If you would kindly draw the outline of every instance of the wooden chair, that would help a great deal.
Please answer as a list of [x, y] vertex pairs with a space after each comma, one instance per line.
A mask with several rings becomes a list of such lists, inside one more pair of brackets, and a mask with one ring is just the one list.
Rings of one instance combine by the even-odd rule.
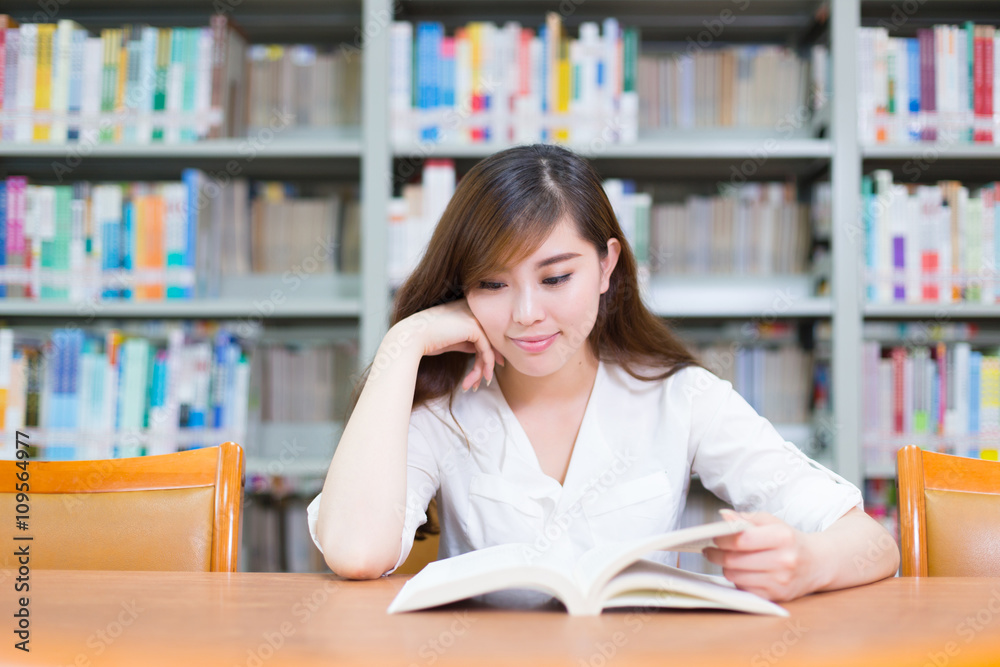
[[[129, 570], [163, 570], [229, 572], [237, 571], [244, 478], [243, 450], [237, 443], [227, 442], [219, 446], [146, 457], [76, 461], [28, 461], [27, 530], [16, 529], [15, 511], [19, 481], [17, 460], [0, 461], [0, 495], [8, 516], [0, 529], [0, 539], [5, 544], [0, 561], [4, 569], [18, 568], [14, 545], [29, 546], [30, 567], [44, 569]], [[12, 539], [31, 535], [30, 542]]]
[[1000, 462], [982, 460], [925, 451], [912, 444], [897, 451], [897, 476], [902, 554], [901, 576], [1000, 576]]

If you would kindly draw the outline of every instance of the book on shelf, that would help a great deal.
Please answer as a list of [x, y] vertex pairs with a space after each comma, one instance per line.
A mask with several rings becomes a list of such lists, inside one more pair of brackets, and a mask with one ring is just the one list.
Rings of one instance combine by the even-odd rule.
[[247, 126], [250, 134], [278, 127], [284, 132], [287, 119], [292, 118], [296, 128], [326, 128], [342, 126], [356, 126], [360, 125], [361, 73], [361, 52], [325, 51], [311, 44], [252, 44], [247, 47], [248, 93]]
[[862, 217], [865, 243], [866, 295], [869, 303], [889, 304], [898, 303], [966, 303], [997, 304], [997, 267], [1000, 260], [1000, 236], [997, 232], [996, 200], [1000, 190], [994, 181], [973, 190], [956, 181], [939, 181], [935, 186], [894, 183], [892, 171], [882, 169], [862, 178]]
[[935, 141], [948, 143], [997, 145], [1000, 141], [1000, 83], [996, 80], [1000, 72], [1000, 36], [993, 25], [980, 25], [967, 21], [961, 25], [940, 24], [917, 29], [913, 37], [891, 36], [886, 26], [858, 28], [859, 133], [862, 144], [901, 144], [925, 141]]
[[0, 430], [7, 435], [27, 428], [48, 460], [93, 459], [168, 453], [231, 439], [241, 441], [246, 429], [249, 382], [249, 360], [238, 340], [222, 328], [209, 340], [186, 335], [182, 327], [170, 327], [162, 337], [127, 334], [118, 329], [88, 332], [80, 328], [54, 328], [47, 338], [0, 328], [0, 404]]
[[804, 424], [810, 422], [811, 398], [814, 394], [814, 371], [812, 354], [795, 343], [778, 345], [768, 342], [735, 345], [728, 341], [721, 341], [710, 345], [693, 346], [707, 367], [720, 378], [731, 382], [734, 388], [758, 413], [775, 423], [794, 424]]
[[895, 466], [895, 450], [906, 444], [919, 444], [924, 447], [957, 455], [996, 460], [1000, 435], [1000, 347], [993, 345], [984, 350], [974, 350], [969, 341], [937, 342], [922, 345], [887, 343], [868, 339], [863, 345], [864, 408], [862, 413], [866, 458], [872, 465]]
[[446, 36], [443, 23], [436, 21], [395, 21], [390, 25], [389, 92], [391, 139], [394, 144], [446, 141], [461, 143], [524, 143], [542, 141], [627, 143], [637, 141], [639, 105], [637, 87], [639, 28], [621, 26], [616, 18], [581, 22], [577, 39], [569, 36], [558, 13], [548, 12], [536, 28], [512, 20], [500, 25], [490, 21], [472, 21]]
[[251, 372], [261, 390], [259, 401], [259, 421], [264, 422], [292, 422], [299, 423], [344, 421], [358, 353], [356, 340], [318, 344], [301, 343], [292, 345], [276, 344], [258, 345], [253, 356]]
[[785, 609], [755, 594], [739, 589], [722, 577], [685, 571], [643, 557], [653, 551], [700, 552], [703, 548], [714, 545], [713, 538], [738, 533], [753, 525], [743, 519], [734, 519], [685, 528], [641, 539], [601, 544], [574, 558], [571, 547], [540, 550], [527, 542], [497, 545], [432, 562], [405, 583], [387, 609], [389, 614], [423, 609], [481, 596], [486, 600], [504, 599], [504, 592], [542, 591], [560, 601], [571, 615], [599, 615], [603, 610], [620, 607], [711, 608], [779, 616], [789, 616]]
[[360, 223], [354, 188], [317, 186], [308, 195], [292, 184], [250, 181], [236, 178], [220, 183], [210, 173], [191, 168], [182, 170], [182, 181], [97, 183], [84, 182], [62, 185], [33, 184], [21, 175], [0, 180], [0, 284], [6, 297], [49, 301], [94, 302], [102, 300], [155, 301], [221, 297], [223, 278], [253, 274], [276, 276], [287, 289], [312, 274], [330, 274], [352, 269], [356, 274]]
[[807, 121], [823, 107], [829, 95], [827, 47], [814, 44], [807, 59], [786, 46], [760, 44], [644, 53], [638, 61], [639, 129], [653, 132], [660, 130], [688, 130], [696, 128], [762, 128], [773, 131], [780, 136], [812, 136]]
[[326, 53], [312, 45], [250, 45], [243, 29], [227, 13], [215, 13], [207, 26], [160, 27], [137, 23], [102, 29], [95, 34], [74, 20], [20, 24], [8, 15], [0, 14], [0, 142], [53, 144], [82, 143], [172, 144], [286, 130], [290, 126], [316, 128], [358, 124], [360, 109], [360, 54]]
[[797, 201], [796, 187], [793, 183], [763, 182], [727, 186], [720, 195], [689, 194], [680, 202], [663, 202], [652, 205], [648, 246], [652, 275], [687, 275], [728, 274], [747, 275], [802, 274], [807, 272], [811, 238], [809, 220], [810, 206]]
[[894, 477], [886, 478], [882, 477], [874, 478], [870, 477], [865, 479], [864, 486], [864, 499], [865, 512], [879, 523], [892, 535], [899, 535], [899, 506], [897, 494], [897, 486]]
[[289, 572], [296, 573], [329, 572], [322, 554], [316, 547], [308, 532], [306, 513], [307, 501], [302, 493], [315, 484], [289, 478], [273, 479], [267, 483], [257, 479], [252, 486], [248, 476], [247, 501], [244, 507], [244, 529], [241, 535], [239, 566], [240, 571], [261, 572]]

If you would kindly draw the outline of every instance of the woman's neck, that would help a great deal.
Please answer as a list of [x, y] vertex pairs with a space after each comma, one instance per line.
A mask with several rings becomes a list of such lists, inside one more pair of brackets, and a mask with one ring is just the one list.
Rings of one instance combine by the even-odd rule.
[[558, 371], [543, 377], [529, 376], [519, 372], [509, 364], [505, 367], [496, 365], [496, 379], [508, 405], [513, 411], [524, 406], [561, 408], [570, 406], [580, 401], [585, 401], [589, 398], [597, 373], [599, 362], [585, 343]]

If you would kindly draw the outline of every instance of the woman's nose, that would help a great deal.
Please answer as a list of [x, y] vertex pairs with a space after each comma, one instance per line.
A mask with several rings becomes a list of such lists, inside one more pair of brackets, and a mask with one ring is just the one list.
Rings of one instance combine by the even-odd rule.
[[523, 325], [530, 324], [542, 318], [541, 307], [540, 301], [533, 288], [530, 287], [521, 289], [516, 292], [513, 314], [514, 320]]

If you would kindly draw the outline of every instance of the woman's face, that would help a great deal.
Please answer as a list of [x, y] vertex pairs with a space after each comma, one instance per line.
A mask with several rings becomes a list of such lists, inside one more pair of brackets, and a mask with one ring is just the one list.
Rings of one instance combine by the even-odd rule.
[[[581, 351], [596, 320], [600, 297], [609, 287], [609, 280], [619, 257], [620, 245], [617, 239], [609, 239], [607, 256], [601, 261], [594, 246], [579, 236], [573, 223], [564, 217], [535, 252], [520, 264], [489, 276], [470, 288], [465, 296], [470, 308], [494, 347], [503, 355], [509, 369], [512, 364], [519, 372], [532, 376], [541, 377], [555, 372]], [[531, 344], [521, 339], [537, 340], [549, 337], [547, 341]]]

